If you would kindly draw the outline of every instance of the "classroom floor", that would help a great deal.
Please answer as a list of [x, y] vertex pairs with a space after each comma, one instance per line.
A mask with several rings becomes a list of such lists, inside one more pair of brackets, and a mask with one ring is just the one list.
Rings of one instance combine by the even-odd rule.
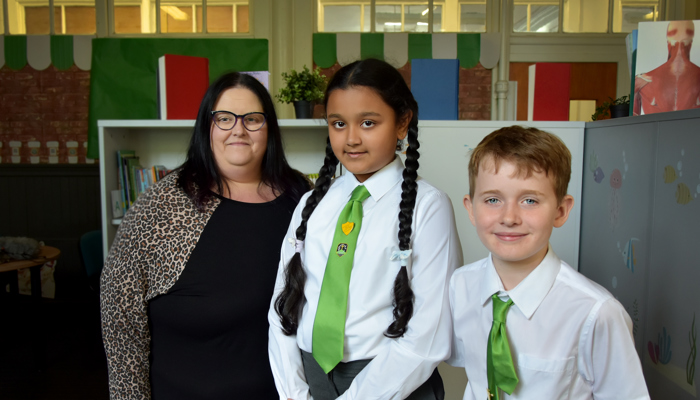
[[[56, 299], [43, 299], [39, 311], [28, 296], [7, 296], [0, 299], [0, 397], [4, 400], [74, 400], [87, 399], [94, 400], [109, 399], [106, 361], [101, 340], [98, 296], [87, 289], [71, 288], [71, 295], [61, 296], [57, 289]], [[34, 361], [32, 343], [32, 317], [39, 313], [39, 343], [45, 347], [45, 367], [38, 371]]]

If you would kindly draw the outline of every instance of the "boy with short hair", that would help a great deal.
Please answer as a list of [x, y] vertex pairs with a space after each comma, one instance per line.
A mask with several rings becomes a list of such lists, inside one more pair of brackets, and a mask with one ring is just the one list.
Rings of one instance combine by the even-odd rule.
[[621, 304], [604, 288], [586, 278], [559, 259], [549, 245], [552, 229], [565, 224], [575, 200], [567, 192], [571, 169], [571, 154], [558, 137], [537, 129], [514, 126], [497, 130], [489, 135], [473, 150], [469, 165], [470, 194], [464, 197], [464, 205], [480, 239], [491, 253], [489, 257], [458, 269], [451, 278], [449, 294], [455, 334], [450, 365], [465, 367], [468, 381], [463, 400], [479, 399], [649, 399], [639, 359], [634, 347], [631, 320]]

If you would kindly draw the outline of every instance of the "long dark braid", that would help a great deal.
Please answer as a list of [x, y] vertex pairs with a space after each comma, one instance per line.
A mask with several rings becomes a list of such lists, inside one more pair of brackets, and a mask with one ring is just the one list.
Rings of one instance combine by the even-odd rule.
[[[418, 130], [417, 126], [418, 120], [415, 113], [408, 130], [405, 170], [403, 172], [402, 192], [399, 215], [399, 230], [398, 237], [400, 250], [407, 250], [411, 248], [412, 222], [417, 193], [417, 172], [419, 165], [418, 159], [420, 155], [418, 151], [419, 145], [417, 138]], [[391, 338], [397, 338], [403, 336], [407, 329], [407, 325], [412, 316], [414, 295], [410, 283], [406, 267], [402, 265], [395, 279], [393, 293], [394, 297], [393, 304], [393, 314], [394, 320], [386, 330], [385, 335]]]
[[[301, 254], [297, 251], [290, 260], [285, 272], [285, 286], [275, 302], [275, 309], [280, 317], [283, 333], [287, 335], [292, 335], [296, 334], [305, 297], [304, 291], [306, 276], [301, 260]], [[296, 238], [299, 242], [305, 240], [308, 219], [329, 189], [338, 164], [338, 160], [332, 150], [329, 139], [327, 138], [326, 155], [313, 191], [307, 200], [301, 215], [303, 219], [296, 231]]]

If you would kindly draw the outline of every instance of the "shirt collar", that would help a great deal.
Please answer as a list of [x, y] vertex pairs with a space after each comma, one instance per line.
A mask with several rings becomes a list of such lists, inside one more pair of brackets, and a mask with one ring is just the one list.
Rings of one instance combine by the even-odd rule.
[[482, 305], [486, 303], [494, 293], [501, 293], [511, 298], [520, 311], [524, 314], [526, 318], [530, 319], [544, 299], [551, 288], [561, 268], [561, 261], [550, 245], [547, 254], [540, 264], [524, 279], [514, 288], [509, 291], [505, 290], [492, 262], [492, 256], [489, 254], [487, 272], [483, 277], [481, 299]]
[[363, 184], [365, 185], [375, 202], [380, 200], [389, 190], [403, 179], [402, 175], [404, 167], [400, 157], [396, 156], [393, 161], [372, 175], [363, 183], [359, 182], [353, 174], [349, 173], [347, 179], [345, 182], [345, 189], [350, 193], [357, 186]]

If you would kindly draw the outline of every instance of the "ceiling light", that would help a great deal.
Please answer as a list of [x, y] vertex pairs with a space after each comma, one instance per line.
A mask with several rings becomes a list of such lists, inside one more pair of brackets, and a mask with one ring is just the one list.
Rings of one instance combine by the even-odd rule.
[[429, 10], [427, 7], [422, 13], [423, 17], [424, 16], [429, 12]]

